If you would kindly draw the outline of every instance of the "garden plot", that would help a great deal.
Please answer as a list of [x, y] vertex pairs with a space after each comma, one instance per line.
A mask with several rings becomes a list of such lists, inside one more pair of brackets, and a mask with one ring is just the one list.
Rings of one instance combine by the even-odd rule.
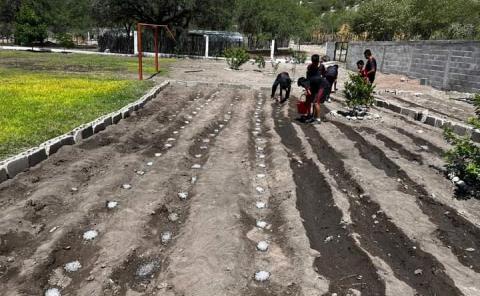
[[[479, 295], [480, 205], [477, 200], [454, 199], [454, 184], [444, 175], [442, 153], [450, 148], [441, 131], [389, 111], [373, 108], [380, 118], [373, 120], [349, 120], [333, 117], [317, 126], [296, 123], [295, 98], [302, 94], [296, 87], [290, 104], [278, 105], [269, 99], [270, 84], [274, 78], [270, 71], [256, 72], [250, 64], [238, 71], [226, 71], [223, 61], [178, 61], [179, 67], [170, 73], [172, 84], [131, 117], [77, 145], [66, 147], [38, 166], [0, 185], [0, 272], [0, 282], [6, 294], [47, 295], [370, 295]], [[335, 102], [325, 104], [324, 117], [330, 110], [341, 110], [341, 94], [334, 94]], [[205, 69], [201, 72], [184, 73], [189, 67]], [[291, 71], [292, 65], [281, 65], [280, 70]]]

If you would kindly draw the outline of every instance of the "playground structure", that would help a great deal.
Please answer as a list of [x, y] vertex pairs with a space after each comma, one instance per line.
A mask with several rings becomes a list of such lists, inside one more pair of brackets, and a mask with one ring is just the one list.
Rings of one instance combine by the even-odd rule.
[[173, 40], [175, 41], [174, 35], [168, 27], [167, 25], [161, 25], [142, 23], [137, 23], [137, 42], [138, 60], [139, 66], [138, 70], [139, 74], [139, 80], [143, 80], [143, 61], [142, 38], [142, 31], [144, 27], [149, 27], [154, 29], [154, 37], [155, 59], [155, 70], [158, 74], [159, 70], [159, 66], [158, 53], [159, 53], [158, 46], [158, 36], [159, 28], [164, 28]]

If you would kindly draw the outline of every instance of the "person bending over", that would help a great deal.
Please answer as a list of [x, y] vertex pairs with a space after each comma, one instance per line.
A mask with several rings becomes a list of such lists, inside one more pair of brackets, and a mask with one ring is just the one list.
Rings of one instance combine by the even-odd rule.
[[335, 92], [337, 89], [336, 85], [338, 77], [338, 65], [332, 65], [327, 68], [325, 74], [325, 79], [330, 83], [331, 87], [326, 95], [328, 101], [330, 101], [330, 94]]
[[[320, 114], [321, 110], [321, 106], [326, 100], [328, 92], [331, 88], [331, 84], [324, 78], [318, 75], [307, 79], [303, 77], [298, 80], [298, 86], [304, 87], [307, 92], [306, 104], [309, 111], [308, 119], [304, 122], [309, 123], [321, 123]], [[313, 117], [312, 114], [311, 107], [313, 103]]]
[[[292, 81], [288, 73], [287, 72], [283, 72], [279, 74], [278, 75], [272, 87], [272, 91], [271, 98], [273, 99], [275, 96], [276, 91], [278, 87], [279, 85], [280, 87], [280, 103], [284, 103], [285, 101], [289, 99], [290, 94], [291, 90], [291, 85]], [[283, 93], [284, 89], [286, 92], [284, 99], [283, 97]]]

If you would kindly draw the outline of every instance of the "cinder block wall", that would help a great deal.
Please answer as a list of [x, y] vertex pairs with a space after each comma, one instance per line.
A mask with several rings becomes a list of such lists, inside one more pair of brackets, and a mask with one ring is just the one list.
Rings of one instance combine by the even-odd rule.
[[402, 74], [416, 79], [427, 78], [429, 84], [436, 88], [447, 90], [454, 90], [466, 92], [473, 92], [480, 93], [480, 41], [409, 41], [405, 42], [350, 42], [347, 58], [347, 69], [356, 70], [356, 62], [361, 59], [365, 60], [363, 53], [366, 48], [371, 49], [374, 56], [377, 60], [378, 70], [383, 73]]

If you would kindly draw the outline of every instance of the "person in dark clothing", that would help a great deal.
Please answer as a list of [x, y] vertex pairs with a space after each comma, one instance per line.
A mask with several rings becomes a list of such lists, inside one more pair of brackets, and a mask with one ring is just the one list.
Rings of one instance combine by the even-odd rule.
[[[280, 103], [284, 103], [289, 98], [291, 90], [291, 84], [292, 80], [287, 72], [283, 72], [279, 74], [278, 75], [272, 87], [272, 91], [271, 96], [272, 100], [274, 97], [278, 86], [280, 86]], [[283, 98], [283, 92], [285, 89], [286, 93], [285, 98]]]
[[331, 88], [331, 84], [323, 77], [318, 75], [307, 79], [303, 77], [298, 79], [298, 86], [302, 87], [306, 90], [307, 94], [307, 103], [308, 110], [311, 110], [311, 105], [314, 104], [313, 116], [309, 116], [305, 122], [310, 123], [321, 123], [320, 117], [321, 105], [326, 101], [328, 92]]
[[[330, 101], [330, 94], [336, 90], [336, 84], [338, 77], [338, 65], [332, 65], [327, 68], [325, 72], [325, 79], [330, 83], [331, 87], [328, 91], [326, 95], [328, 101]], [[332, 89], [333, 87], [333, 91]]]
[[376, 73], [377, 69], [377, 65], [376, 60], [373, 56], [371, 52], [371, 50], [367, 49], [366, 51], [365, 49], [364, 55], [367, 60], [367, 62], [365, 66], [365, 70], [368, 81], [372, 84], [375, 80]]
[[317, 76], [322, 76], [322, 73], [320, 61], [320, 57], [318, 54], [314, 54], [311, 58], [311, 64], [307, 67], [306, 78], [307, 79], [311, 79], [309, 78], [319, 75]]

